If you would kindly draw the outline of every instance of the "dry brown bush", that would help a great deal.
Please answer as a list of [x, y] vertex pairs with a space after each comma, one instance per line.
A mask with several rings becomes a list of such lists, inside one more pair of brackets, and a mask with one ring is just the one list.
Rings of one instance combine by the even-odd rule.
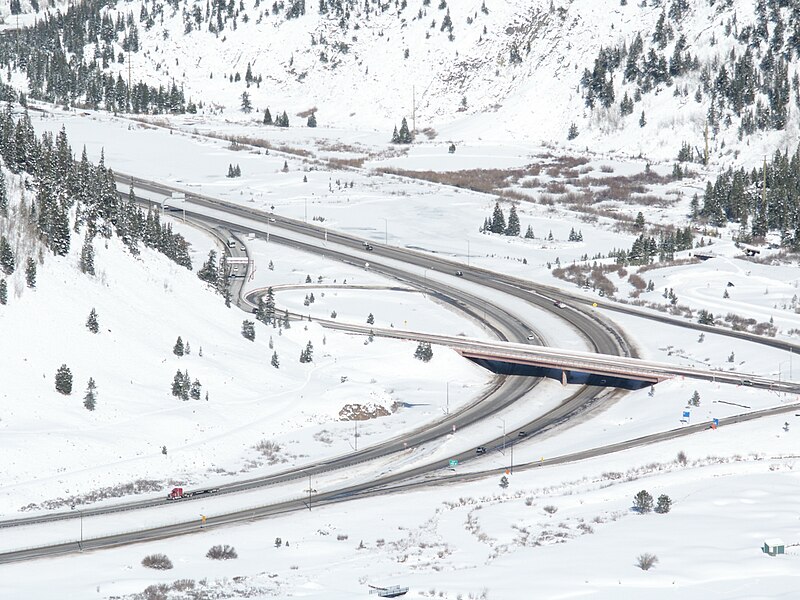
[[173, 564], [169, 558], [164, 554], [158, 553], [149, 555], [143, 558], [141, 562], [142, 566], [149, 568], [160, 570], [168, 570], [173, 568]]

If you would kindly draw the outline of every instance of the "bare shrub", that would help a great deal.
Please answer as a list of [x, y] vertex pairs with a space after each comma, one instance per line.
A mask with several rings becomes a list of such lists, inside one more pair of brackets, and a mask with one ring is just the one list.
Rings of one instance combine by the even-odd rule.
[[636, 274], [631, 274], [628, 279], [628, 281], [636, 290], [641, 291], [646, 289], [647, 285], [643, 278]]
[[600, 171], [604, 173], [612, 173], [614, 172], [614, 168], [610, 165], [601, 165], [600, 167]]
[[654, 566], [658, 562], [658, 558], [656, 555], [648, 553], [643, 553], [637, 557], [636, 566], [643, 570], [648, 570]]
[[217, 560], [226, 560], [239, 558], [234, 546], [224, 545], [216, 545], [211, 547], [208, 551], [206, 555], [207, 558]]
[[543, 510], [550, 515], [552, 515], [556, 513], [558, 509], [556, 506], [552, 505], [548, 505], [543, 507]]
[[195, 581], [190, 579], [180, 579], [173, 582], [172, 586], [171, 586], [173, 590], [179, 591], [183, 591], [195, 588]]
[[173, 564], [169, 558], [164, 554], [158, 553], [149, 555], [143, 558], [141, 562], [142, 566], [149, 568], [160, 570], [168, 570], [173, 568]]
[[343, 541], [347, 540], [349, 536], [346, 534], [337, 534], [337, 540], [339, 541]]
[[525, 505], [528, 506], [532, 506], [534, 501], [534, 498], [532, 497], [529, 497], [525, 498]]
[[361, 168], [368, 157], [359, 157], [355, 158], [331, 158], [327, 160], [331, 168], [342, 170], [349, 168]]
[[546, 187], [547, 192], [553, 194], [565, 194], [567, 191], [566, 184], [559, 182], [549, 182]]
[[145, 600], [167, 600], [170, 589], [170, 586], [163, 584], [154, 584], [156, 585], [151, 585], [144, 589], [141, 596]]
[[687, 463], [687, 457], [684, 451], [680, 450], [677, 455], [676, 460], [680, 465], [685, 466]]

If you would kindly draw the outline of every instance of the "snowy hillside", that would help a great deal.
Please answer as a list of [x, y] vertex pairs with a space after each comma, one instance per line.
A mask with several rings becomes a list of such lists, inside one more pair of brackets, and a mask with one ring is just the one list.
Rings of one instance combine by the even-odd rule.
[[[648, 3], [586, 0], [518, 2], [420, 0], [398, 3], [293, 0], [272, 3], [249, 0], [210, 3], [199, 0], [137, 0], [111, 5], [91, 0], [66, 15], [85, 31], [78, 40], [64, 35], [65, 53], [79, 55], [90, 70], [96, 65], [112, 79], [104, 83], [60, 81], [55, 68], [48, 74], [30, 71], [14, 80], [36, 96], [58, 101], [71, 86], [70, 100], [122, 110], [126, 86], [144, 82], [154, 91], [161, 85], [170, 97], [158, 109], [224, 113], [228, 118], [261, 120], [266, 109], [274, 116], [287, 112], [291, 126], [303, 125], [313, 112], [319, 125], [383, 131], [387, 139], [404, 116], [421, 131], [427, 129], [446, 139], [500, 139], [563, 144], [661, 160], [675, 160], [683, 142], [704, 156], [708, 123], [708, 161], [729, 165], [741, 154], [749, 162], [778, 147], [793, 149], [798, 139], [798, 83], [798, 9], [778, 2], [668, 0]], [[144, 110], [138, 87], [131, 95], [132, 110]]]

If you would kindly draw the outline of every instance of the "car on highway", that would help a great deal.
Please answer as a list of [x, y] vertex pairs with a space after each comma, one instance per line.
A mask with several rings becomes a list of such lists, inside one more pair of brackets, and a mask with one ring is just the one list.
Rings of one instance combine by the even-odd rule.
[[567, 306], [564, 302], [560, 301], [555, 301], [554, 304], [554, 306], [560, 309], [563, 309], [567, 307]]
[[455, 272], [455, 276], [461, 277], [463, 276], [463, 272], [459, 270], [458, 270], [456, 271]]
[[521, 430], [520, 432], [519, 430], [518, 437], [520, 438], [524, 438], [527, 436], [527, 432], [523, 430]]
[[373, 250], [373, 246], [371, 244], [367, 244], [366, 243], [365, 248], [367, 251], [371, 251]]
[[532, 333], [530, 333], [527, 337], [528, 340], [531, 341], [536, 339], [536, 336]]
[[481, 446], [480, 446], [476, 448], [476, 455], [481, 455], [486, 454], [487, 451], [485, 447]]

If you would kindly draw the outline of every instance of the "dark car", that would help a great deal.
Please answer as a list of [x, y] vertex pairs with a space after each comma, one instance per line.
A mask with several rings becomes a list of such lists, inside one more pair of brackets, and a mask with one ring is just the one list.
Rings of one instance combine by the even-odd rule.
[[476, 448], [476, 455], [482, 455], [486, 453], [487, 451], [485, 447], [481, 446], [480, 446]]
[[373, 250], [373, 246], [371, 244], [367, 244], [366, 243], [365, 248], [367, 251], [371, 251]]
[[463, 272], [459, 270], [457, 270], [456, 272], [455, 270], [455, 275], [459, 277], [461, 277], [463, 276]]
[[527, 432], [525, 431], [519, 431], [518, 436], [519, 438], [523, 438], [527, 436]]

